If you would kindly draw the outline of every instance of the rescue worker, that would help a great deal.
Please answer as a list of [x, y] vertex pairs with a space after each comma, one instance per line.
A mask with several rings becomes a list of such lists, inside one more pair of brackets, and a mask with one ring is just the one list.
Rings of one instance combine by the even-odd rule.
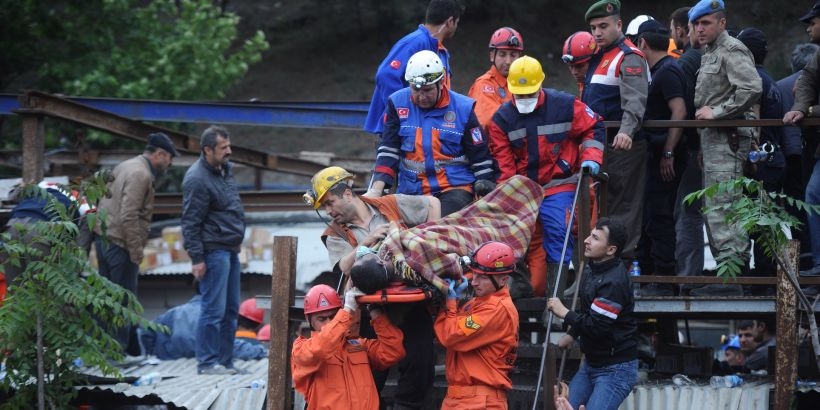
[[593, 36], [589, 32], [579, 31], [569, 36], [565, 41], [562, 50], [562, 60], [568, 67], [570, 73], [577, 83], [579, 90], [579, 95], [583, 94], [584, 82], [589, 66], [589, 61], [594, 54], [598, 52], [598, 47]]
[[250, 298], [240, 303], [237, 326], [237, 330], [235, 335], [236, 339], [242, 339], [250, 341], [257, 341], [257, 331], [264, 321], [265, 314], [264, 310], [256, 307], [256, 298]]
[[512, 248], [504, 243], [492, 241], [479, 246], [465, 262], [465, 269], [473, 274], [471, 281], [475, 296], [458, 307], [458, 298], [467, 286], [467, 279], [462, 277], [460, 285], [455, 279], [448, 279], [450, 286], [445, 308], [438, 313], [435, 324], [435, 333], [442, 346], [446, 349], [445, 374], [448, 385], [447, 393], [442, 403], [441, 409], [507, 409], [506, 393], [513, 387], [508, 374], [514, 365], [517, 356], [519, 317], [510, 297], [508, 285], [515, 266], [516, 256]]
[[380, 64], [376, 72], [375, 79], [376, 84], [363, 130], [380, 136], [384, 128], [384, 116], [388, 98], [392, 93], [409, 85], [403, 76], [409, 58], [415, 53], [422, 50], [429, 50], [438, 54], [449, 77], [444, 81], [449, 81], [450, 68], [449, 61], [449, 52], [444, 46], [444, 42], [455, 35], [463, 9], [457, 0], [431, 0], [427, 7], [424, 24], [420, 24], [416, 30], [399, 40], [392, 48]]
[[619, 129], [609, 128], [604, 167], [610, 177], [607, 184], [606, 203], [607, 215], [621, 221], [627, 226], [629, 241], [623, 249], [626, 258], [632, 257], [640, 236], [642, 220], [642, 207], [645, 181], [646, 139], [639, 131], [645, 110], [649, 79], [649, 69], [643, 54], [621, 33], [622, 23], [620, 17], [621, 5], [618, 0], [600, 0], [589, 7], [584, 16], [600, 50], [590, 61], [581, 100], [605, 120], [620, 121]]
[[335, 290], [327, 285], [316, 285], [309, 290], [304, 299], [304, 312], [311, 329], [311, 337], [300, 336], [294, 341], [291, 356], [291, 370], [294, 388], [305, 397], [308, 409], [315, 410], [324, 409], [379, 410], [379, 395], [371, 373], [371, 366], [376, 369], [386, 369], [395, 364], [405, 355], [402, 342], [403, 335], [378, 308], [374, 307], [370, 312], [377, 339], [348, 338], [349, 330], [355, 321], [353, 315], [359, 308], [355, 298], [363, 293], [356, 288], [349, 289], [345, 295], [344, 307]]
[[[524, 50], [524, 44], [523, 39], [517, 31], [509, 27], [501, 27], [494, 32], [489, 42], [491, 67], [489, 71], [476, 79], [469, 91], [468, 96], [476, 100], [475, 112], [478, 119], [483, 128], [487, 131], [493, 115], [502, 104], [513, 99], [507, 84], [507, 78], [511, 63], [521, 56]], [[526, 257], [527, 267], [531, 278], [536, 277], [542, 278], [547, 276], [546, 254], [543, 248], [541, 226], [536, 224]]]
[[423, 50], [413, 55], [408, 62], [405, 78], [411, 85], [389, 96], [386, 112], [386, 123], [378, 151], [373, 181], [366, 196], [380, 196], [386, 186], [393, 186], [396, 193], [416, 195], [433, 195], [440, 199], [443, 216], [461, 209], [472, 201], [475, 186], [475, 194], [484, 195], [495, 187], [495, 175], [484, 132], [473, 110], [474, 100], [452, 91], [445, 82], [446, 70], [437, 54], [428, 50]]
[[[306, 203], [316, 210], [322, 208], [333, 219], [321, 237], [327, 249], [333, 272], [348, 275], [356, 259], [357, 249], [361, 246], [370, 248], [380, 244], [387, 234], [389, 222], [395, 221], [404, 226], [413, 226], [437, 219], [441, 216], [440, 201], [431, 196], [397, 194], [374, 198], [356, 195], [353, 191], [353, 175], [340, 167], [328, 167], [315, 174], [311, 181], [311, 187], [305, 196]], [[404, 320], [396, 320], [405, 335], [403, 342], [407, 355], [398, 366], [399, 377], [393, 400], [398, 405], [414, 408], [423, 406], [424, 398], [433, 385], [435, 360], [433, 345], [433, 319], [424, 303], [414, 303], [401, 308], [387, 305], [386, 313], [398, 315]], [[380, 391], [387, 379], [387, 372], [376, 372], [375, 378]], [[367, 337], [376, 336], [363, 320], [361, 334]]]
[[521, 56], [524, 50], [523, 38], [515, 29], [508, 27], [498, 28], [492, 35], [489, 44], [489, 57], [492, 65], [488, 71], [475, 80], [468, 92], [468, 96], [475, 100], [475, 112], [480, 124], [486, 129], [493, 115], [500, 105], [510, 100], [512, 96], [509, 92], [506, 79], [512, 62]]
[[[752, 54], [740, 41], [730, 36], [726, 30], [726, 18], [723, 0], [702, 0], [690, 9], [689, 16], [704, 52], [695, 90], [695, 118], [700, 120], [758, 118], [753, 107], [759, 100], [762, 88], [761, 79], [756, 71]], [[754, 131], [747, 127], [739, 127], [736, 131], [725, 128], [700, 128], [704, 184], [704, 188], [740, 176], [754, 137]], [[735, 200], [738, 194], [726, 193], [718, 193], [704, 197], [704, 206], [713, 210], [705, 214], [706, 229], [712, 253], [717, 261], [738, 258], [742, 263], [742, 272], [748, 272], [750, 243], [748, 234], [737, 224], [727, 225], [724, 211], [714, 208]], [[700, 296], [709, 295], [742, 295], [744, 290], [738, 285], [710, 284], [690, 291], [690, 295]]]
[[[498, 164], [500, 174], [499, 181], [504, 181], [515, 175], [523, 175], [539, 183], [544, 189], [544, 197], [539, 210], [539, 218], [543, 234], [543, 246], [546, 252], [548, 277], [531, 277], [535, 295], [543, 296], [548, 286], [555, 285], [555, 277], [561, 264], [568, 265], [571, 259], [574, 240], [570, 237], [567, 250], [561, 259], [565, 236], [571, 221], [567, 221], [582, 166], [594, 174], [598, 172], [603, 161], [605, 134], [602, 119], [577, 98], [569, 94], [542, 87], [545, 75], [538, 60], [528, 56], [524, 56], [513, 62], [507, 80], [513, 100], [502, 105], [493, 117], [489, 130], [491, 151]], [[562, 281], [558, 286], [558, 294], [562, 296], [566, 286], [566, 275], [562, 275]]]
[[604, 410], [616, 410], [630, 393], [637, 382], [638, 360], [637, 324], [633, 314], [634, 298], [625, 266], [621, 259], [622, 248], [627, 240], [625, 225], [608, 218], [601, 218], [585, 241], [585, 255], [589, 261], [580, 286], [579, 310], [575, 311], [568, 310], [559, 298], [548, 298], [547, 307], [570, 328], [559, 340], [558, 346], [563, 349], [568, 348], [575, 340], [579, 341], [584, 357], [578, 371], [569, 384], [569, 401], [574, 409], [585, 404], [589, 409]]

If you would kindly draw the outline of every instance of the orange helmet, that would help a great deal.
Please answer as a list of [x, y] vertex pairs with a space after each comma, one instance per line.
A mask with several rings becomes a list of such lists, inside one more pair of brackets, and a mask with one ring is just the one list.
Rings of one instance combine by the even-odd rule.
[[523, 39], [517, 31], [509, 27], [503, 27], [496, 30], [491, 37], [489, 44], [490, 50], [503, 49], [523, 51], [524, 47]]
[[308, 291], [304, 299], [304, 312], [306, 316], [314, 313], [341, 308], [342, 304], [338, 294], [334, 289], [326, 285], [321, 284], [313, 287]]
[[262, 323], [264, 320], [264, 310], [256, 307], [256, 298], [249, 298], [242, 302], [239, 308], [239, 316], [240, 316], [258, 323]]
[[509, 245], [500, 242], [492, 241], [483, 244], [476, 249], [470, 259], [468, 266], [475, 273], [491, 275], [512, 273], [515, 267], [516, 259], [514, 251]]
[[569, 36], [564, 43], [562, 50], [562, 61], [567, 64], [580, 64], [586, 62], [597, 52], [598, 48], [594, 38], [589, 32], [579, 31]]
[[265, 342], [269, 342], [270, 340], [270, 324], [266, 324], [261, 328], [260, 329], [257, 334], [257, 340]]

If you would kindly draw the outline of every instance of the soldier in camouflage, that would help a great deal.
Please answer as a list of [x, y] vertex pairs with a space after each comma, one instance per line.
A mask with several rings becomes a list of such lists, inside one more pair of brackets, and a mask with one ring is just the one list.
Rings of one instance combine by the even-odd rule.
[[[689, 12], [689, 18], [694, 27], [703, 52], [695, 90], [695, 118], [704, 120], [719, 119], [756, 118], [756, 106], [762, 91], [762, 80], [756, 71], [752, 54], [743, 44], [726, 32], [726, 18], [723, 0], [701, 0]], [[754, 128], [701, 128], [700, 131], [705, 187], [740, 176], [754, 136]], [[724, 212], [711, 211], [705, 215], [707, 231], [712, 253], [719, 262], [733, 255], [748, 263], [750, 246], [749, 236], [737, 226], [727, 226]], [[691, 291], [691, 295], [742, 295], [742, 289], [736, 285], [708, 285]], [[717, 194], [704, 200], [708, 208], [734, 200], [732, 194]]]

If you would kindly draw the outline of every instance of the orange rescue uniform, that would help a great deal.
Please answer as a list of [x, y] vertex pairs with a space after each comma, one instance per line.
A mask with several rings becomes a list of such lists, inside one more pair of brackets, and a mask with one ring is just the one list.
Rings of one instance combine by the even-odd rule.
[[493, 64], [490, 69], [484, 74], [476, 79], [468, 92], [468, 96], [476, 101], [474, 111], [481, 126], [486, 129], [491, 121], [493, 115], [502, 104], [512, 99], [512, 95], [507, 88], [507, 80], [497, 69]]
[[378, 339], [346, 338], [354, 317], [347, 311], [341, 308], [332, 320], [325, 325], [320, 332], [312, 332], [310, 338], [300, 337], [294, 341], [291, 357], [291, 370], [295, 389], [305, 396], [308, 410], [330, 409], [339, 410], [377, 410], [379, 406], [379, 397], [371, 371], [371, 366], [378, 370], [383, 370], [392, 366], [405, 356], [402, 332], [389, 321], [385, 314], [371, 321]]
[[512, 383], [508, 375], [517, 357], [519, 321], [518, 313], [510, 297], [508, 288], [505, 287], [493, 294], [468, 300], [461, 308], [457, 307], [455, 299], [447, 299], [446, 306], [438, 315], [434, 327], [437, 338], [446, 349], [445, 370], [448, 387], [448, 392], [442, 404], [442, 409], [507, 409], [506, 392], [512, 388]]

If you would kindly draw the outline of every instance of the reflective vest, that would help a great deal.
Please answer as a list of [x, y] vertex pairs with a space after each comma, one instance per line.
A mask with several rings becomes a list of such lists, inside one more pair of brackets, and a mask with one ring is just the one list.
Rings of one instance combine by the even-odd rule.
[[[390, 99], [398, 113], [400, 126], [398, 133], [401, 140], [400, 148], [402, 157], [399, 164], [398, 180], [396, 193], [416, 195], [421, 194], [436, 194], [454, 188], [468, 188], [476, 179], [470, 168], [470, 163], [462, 146], [462, 142], [473, 108], [474, 100], [449, 90], [449, 103], [429, 109], [422, 109], [411, 101], [409, 87], [390, 95]], [[476, 127], [472, 132], [478, 133], [477, 138], [480, 142], [483, 138], [480, 128]]]
[[593, 56], [589, 65], [581, 100], [607, 121], [621, 121], [623, 114], [620, 98], [620, 67], [625, 55], [633, 53], [644, 56], [629, 40], [625, 39], [614, 44], [604, 51]]

